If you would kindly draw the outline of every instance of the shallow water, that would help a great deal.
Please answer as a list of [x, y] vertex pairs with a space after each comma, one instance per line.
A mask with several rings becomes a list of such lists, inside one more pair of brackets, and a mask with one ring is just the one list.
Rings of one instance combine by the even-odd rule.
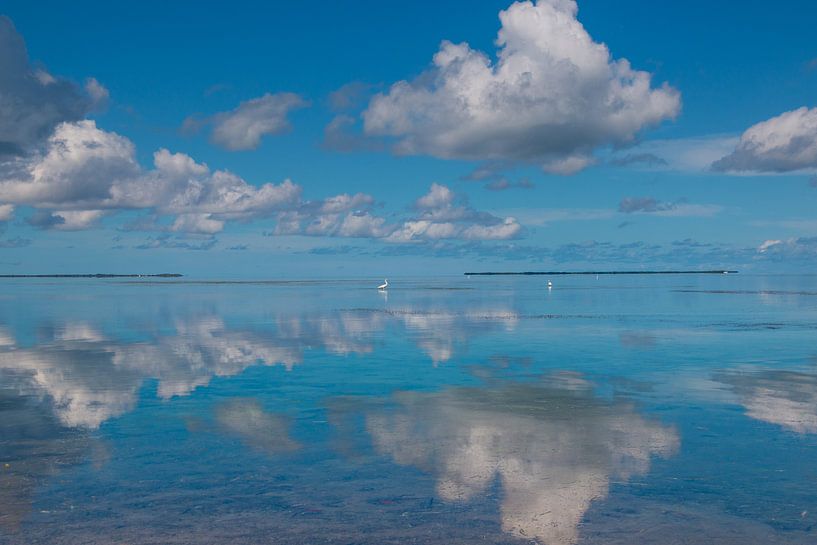
[[373, 290], [378, 281], [220, 282], [89, 280], [5, 280], [0, 286], [0, 544], [405, 543], [462, 544], [816, 543], [817, 527], [817, 276], [558, 277], [549, 291], [544, 277], [392, 279], [388, 294]]

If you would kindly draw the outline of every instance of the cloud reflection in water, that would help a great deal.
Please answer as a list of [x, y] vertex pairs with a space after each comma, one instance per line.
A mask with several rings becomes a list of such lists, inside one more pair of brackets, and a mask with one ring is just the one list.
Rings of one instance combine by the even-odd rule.
[[747, 416], [755, 419], [777, 425], [800, 434], [817, 434], [817, 373], [814, 369], [796, 370], [784, 370], [744, 368], [736, 371], [724, 372], [716, 376], [717, 380], [730, 386], [738, 398], [739, 403], [745, 407]]
[[565, 545], [577, 542], [579, 523], [593, 500], [606, 498], [612, 479], [624, 480], [649, 471], [651, 456], [669, 457], [678, 449], [679, 438], [674, 428], [643, 418], [628, 404], [604, 401], [594, 396], [588, 384], [573, 374], [555, 377], [540, 384], [517, 384], [486, 388], [455, 388], [436, 393], [407, 392], [395, 395], [396, 408], [392, 411], [371, 412], [365, 420], [376, 450], [391, 457], [397, 464], [417, 467], [436, 476], [438, 494], [446, 501], [467, 501], [484, 493], [497, 478], [502, 486], [501, 523], [504, 531], [521, 538], [534, 539], [547, 545]]

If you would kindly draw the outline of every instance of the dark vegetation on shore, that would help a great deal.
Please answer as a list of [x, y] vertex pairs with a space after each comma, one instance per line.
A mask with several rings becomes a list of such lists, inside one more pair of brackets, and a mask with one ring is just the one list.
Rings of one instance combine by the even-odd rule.
[[184, 275], [177, 273], [143, 274], [117, 274], [95, 273], [93, 274], [0, 274], [0, 278], [178, 278]]
[[482, 275], [486, 276], [493, 275], [591, 275], [658, 275], [681, 274], [735, 274], [739, 271], [733, 270], [721, 270], [678, 270], [656, 271], [537, 271], [515, 272], [465, 272], [464, 275]]

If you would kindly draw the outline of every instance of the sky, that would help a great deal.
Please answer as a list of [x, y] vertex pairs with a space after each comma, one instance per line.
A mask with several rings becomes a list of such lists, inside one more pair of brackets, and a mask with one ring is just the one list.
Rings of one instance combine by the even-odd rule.
[[392, 2], [234, 2], [202, 8], [198, 2], [36, 2], [5, 0], [0, 16], [0, 274], [179, 272], [193, 277], [282, 278], [452, 274], [480, 270], [609, 270], [730, 268], [748, 272], [809, 272], [817, 262], [817, 45], [812, 38], [817, 5], [806, 1], [732, 3], [694, 0], [674, 3], [590, 0]]

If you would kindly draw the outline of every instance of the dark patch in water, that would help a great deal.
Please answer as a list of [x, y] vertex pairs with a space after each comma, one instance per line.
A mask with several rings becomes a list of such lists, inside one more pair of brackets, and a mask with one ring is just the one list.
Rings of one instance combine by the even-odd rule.
[[817, 296], [817, 292], [813, 291], [804, 291], [800, 290], [796, 291], [778, 290], [707, 290], [685, 289], [676, 289], [672, 292], [679, 293], [692, 293], [715, 294], [742, 295], [792, 295]]

